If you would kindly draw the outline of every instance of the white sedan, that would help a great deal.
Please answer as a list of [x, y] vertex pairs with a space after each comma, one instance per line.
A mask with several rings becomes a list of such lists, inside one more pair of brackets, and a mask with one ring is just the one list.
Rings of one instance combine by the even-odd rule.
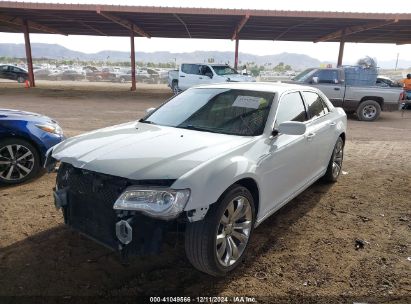
[[65, 140], [49, 151], [46, 166], [53, 167], [56, 161], [61, 161], [54, 194], [56, 207], [62, 208], [66, 224], [97, 241], [126, 255], [157, 252], [164, 236], [184, 225], [186, 255], [196, 269], [215, 276], [221, 276], [237, 267], [245, 253], [254, 229], [268, 217], [320, 178], [335, 183], [341, 172], [346, 131], [346, 115], [342, 109], [334, 107], [323, 93], [314, 88], [287, 84], [249, 83], [225, 83], [192, 88], [176, 96], [156, 109], [151, 109], [145, 117], [137, 122], [132, 122], [95, 131]]

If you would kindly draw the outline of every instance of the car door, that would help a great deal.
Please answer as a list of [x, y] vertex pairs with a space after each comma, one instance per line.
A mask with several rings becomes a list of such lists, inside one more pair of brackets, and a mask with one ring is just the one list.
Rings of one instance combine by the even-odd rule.
[[199, 75], [197, 84], [208, 84], [213, 83], [213, 73], [211, 69], [208, 65], [204, 65], [200, 66], [200, 75]]
[[0, 66], [0, 78], [5, 79], [7, 79], [7, 72], [9, 67], [7, 65], [4, 65]]
[[313, 75], [313, 79], [317, 76], [317, 85], [313, 81], [314, 86], [323, 92], [336, 107], [341, 107], [343, 102], [344, 94], [344, 89], [345, 87], [341, 80], [342, 79], [338, 69], [323, 69], [318, 71]]
[[325, 171], [331, 156], [332, 149], [335, 143], [335, 130], [336, 124], [332, 119], [331, 113], [323, 99], [320, 95], [312, 91], [303, 91], [303, 95], [309, 117], [309, 121], [307, 123], [307, 136], [310, 143], [316, 150], [317, 157], [310, 163], [312, 166], [312, 177], [315, 177], [323, 171]]
[[[261, 214], [268, 214], [272, 211], [278, 209], [286, 200], [300, 189], [308, 182], [311, 175], [312, 167], [310, 163], [315, 157], [315, 152], [311, 150], [313, 148], [305, 134], [301, 135], [296, 135], [278, 134], [266, 144], [270, 145], [269, 152], [260, 165], [261, 171], [262, 202], [265, 202], [261, 209]], [[280, 123], [287, 121], [295, 121], [304, 122], [308, 120], [308, 116], [300, 92], [296, 91], [280, 97], [276, 118], [275, 119], [274, 128], [277, 128]]]

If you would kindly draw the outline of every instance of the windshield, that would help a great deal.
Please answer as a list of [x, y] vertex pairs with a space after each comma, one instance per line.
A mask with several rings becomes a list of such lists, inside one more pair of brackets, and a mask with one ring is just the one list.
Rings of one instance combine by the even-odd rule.
[[310, 68], [312, 69], [307, 69], [302, 72], [296, 76], [292, 78], [292, 80], [300, 82], [305, 82], [308, 78], [312, 76], [316, 69]]
[[198, 88], [194, 89], [190, 89], [176, 96], [140, 122], [208, 132], [247, 136], [254, 136], [262, 134], [264, 129], [274, 96], [274, 93], [233, 89]]
[[217, 75], [223, 75], [238, 74], [237, 71], [232, 68], [228, 66], [212, 66], [212, 67]]

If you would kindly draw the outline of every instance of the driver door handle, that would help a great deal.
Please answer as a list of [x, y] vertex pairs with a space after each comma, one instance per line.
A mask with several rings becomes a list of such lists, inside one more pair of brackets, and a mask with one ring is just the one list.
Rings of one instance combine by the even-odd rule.
[[313, 139], [316, 135], [316, 133], [311, 132], [307, 134], [306, 137], [308, 141], [314, 140]]
[[199, 77], [199, 79], [203, 79], [203, 77]]
[[332, 122], [328, 125], [333, 126], [337, 125], [336, 124], [336, 122]]

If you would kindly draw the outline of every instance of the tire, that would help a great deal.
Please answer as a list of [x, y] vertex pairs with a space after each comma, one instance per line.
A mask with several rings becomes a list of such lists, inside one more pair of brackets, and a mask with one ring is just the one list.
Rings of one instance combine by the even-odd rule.
[[[253, 231], [255, 220], [255, 207], [253, 197], [248, 189], [238, 184], [233, 184], [222, 196], [215, 204], [213, 204], [203, 220], [187, 224], [185, 235], [185, 249], [187, 257], [191, 264], [197, 269], [213, 276], [223, 276], [232, 271], [240, 264], [246, 252]], [[237, 252], [237, 256], [233, 258], [234, 252]], [[227, 220], [227, 225], [222, 222]], [[218, 235], [220, 241], [217, 242]], [[221, 252], [219, 257], [218, 251]], [[232, 209], [228, 208], [232, 205]], [[237, 213], [237, 220], [235, 216]]]
[[178, 81], [174, 80], [172, 83], [172, 90], [174, 94], [174, 95], [178, 95], [179, 93]]
[[[26, 141], [21, 139], [15, 139], [11, 138], [0, 141], [0, 183], [5, 184], [17, 184], [28, 180], [34, 177], [39, 173], [40, 167], [40, 157], [38, 151], [33, 145]], [[22, 157], [21, 161], [18, 157]]]
[[357, 109], [356, 113], [357, 115], [358, 120], [363, 121], [373, 121], [377, 119], [380, 115], [381, 111], [381, 107], [379, 103], [373, 100], [366, 100], [362, 102], [361, 102]]
[[323, 177], [323, 181], [329, 183], [333, 183], [337, 181], [341, 173], [342, 169], [344, 149], [344, 142], [343, 140], [340, 136], [337, 140], [336, 144], [334, 145], [333, 152], [328, 165], [327, 170], [324, 176]]
[[18, 76], [20, 77], [17, 77], [17, 82], [20, 83], [24, 83], [26, 79], [26, 78], [22, 76]]

